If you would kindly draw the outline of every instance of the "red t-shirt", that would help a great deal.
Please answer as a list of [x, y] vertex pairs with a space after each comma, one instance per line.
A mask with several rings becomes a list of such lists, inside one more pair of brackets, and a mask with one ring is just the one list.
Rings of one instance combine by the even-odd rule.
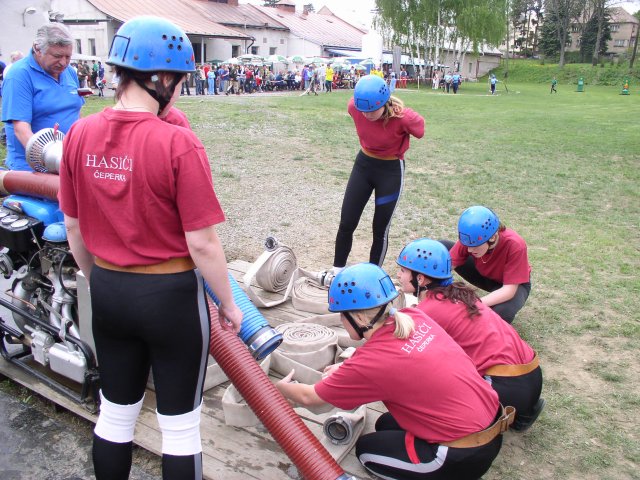
[[409, 148], [411, 135], [417, 138], [422, 138], [424, 134], [424, 118], [410, 108], [404, 107], [403, 116], [390, 118], [386, 124], [381, 119], [373, 122], [366, 119], [355, 107], [353, 97], [348, 104], [348, 112], [353, 118], [360, 143], [362, 148], [377, 156], [404, 159], [404, 154]]
[[[487, 278], [503, 284], [522, 284], [530, 281], [531, 268], [528, 261], [527, 248], [525, 241], [513, 230], [507, 229], [499, 232], [499, 240], [496, 247], [480, 258], [473, 257], [476, 268], [480, 274]], [[461, 244], [458, 239], [450, 251], [453, 268], [463, 265], [470, 254], [467, 247]]]
[[453, 302], [447, 299], [439, 299], [429, 292], [427, 297], [420, 302], [417, 307], [438, 323], [462, 348], [471, 359], [480, 375], [484, 375], [488, 368], [495, 365], [517, 365], [526, 364], [533, 360], [535, 354], [533, 350], [519, 335], [515, 329], [491, 309], [478, 300], [475, 305], [480, 309], [480, 314], [470, 319], [467, 313], [466, 305], [461, 302]]
[[180, 126], [186, 128], [191, 129], [190, 124], [187, 117], [185, 113], [175, 107], [171, 107], [166, 116], [160, 119], [165, 122], [174, 125]]
[[83, 118], [74, 124], [64, 139], [59, 196], [61, 210], [68, 216], [79, 219], [80, 230], [87, 249], [94, 255], [121, 266], [156, 264], [171, 258], [189, 256], [184, 232], [198, 230], [224, 221], [224, 215], [214, 192], [210, 167], [203, 145], [190, 130], [165, 123], [152, 113], [125, 112], [107, 108], [102, 112]]
[[382, 401], [401, 427], [415, 436], [432, 443], [451, 441], [482, 430], [492, 423], [498, 409], [498, 395], [477, 372], [471, 360], [464, 352], [438, 324], [416, 308], [406, 308], [401, 311], [409, 314], [415, 321], [415, 332], [407, 339], [403, 340], [392, 336], [396, 324], [389, 318], [372, 336], [350, 359], [346, 360], [338, 370], [315, 385], [315, 391], [324, 401], [343, 409], [352, 409], [367, 403]]

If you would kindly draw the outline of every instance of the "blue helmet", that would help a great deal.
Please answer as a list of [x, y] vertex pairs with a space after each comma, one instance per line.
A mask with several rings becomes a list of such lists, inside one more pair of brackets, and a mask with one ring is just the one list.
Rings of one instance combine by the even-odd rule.
[[472, 247], [481, 245], [487, 242], [498, 231], [500, 224], [499, 217], [490, 209], [483, 206], [472, 206], [465, 210], [460, 217], [458, 224], [459, 241], [465, 246]]
[[134, 71], [149, 72], [163, 71], [188, 73], [195, 70], [194, 54], [192, 44], [183, 30], [168, 20], [152, 16], [139, 16], [128, 21], [120, 27], [113, 39], [106, 64], [127, 68]]
[[398, 265], [431, 278], [438, 279], [447, 279], [452, 278], [451, 267], [451, 258], [448, 250], [443, 244], [438, 241], [426, 238], [421, 238], [410, 243], [403, 248], [397, 260]]
[[384, 106], [390, 97], [391, 93], [385, 81], [377, 75], [365, 75], [357, 83], [354, 90], [354, 104], [357, 110], [364, 112], [372, 112]]
[[365, 310], [385, 305], [395, 299], [399, 294], [390, 277], [377, 265], [370, 263], [361, 263], [346, 268], [336, 275], [332, 282], [328, 293], [329, 311], [334, 312], [347, 312], [357, 310]]

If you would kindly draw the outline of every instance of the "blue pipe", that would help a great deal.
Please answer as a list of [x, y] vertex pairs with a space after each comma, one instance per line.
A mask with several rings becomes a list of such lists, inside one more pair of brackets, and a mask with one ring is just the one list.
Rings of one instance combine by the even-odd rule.
[[[234, 300], [236, 304], [243, 313], [243, 319], [240, 331], [238, 335], [248, 348], [254, 358], [258, 361], [262, 360], [279, 346], [282, 342], [283, 336], [268, 324], [264, 317], [255, 306], [232, 276], [228, 274]], [[220, 302], [206, 281], [205, 288], [208, 294], [216, 305], [219, 306]]]

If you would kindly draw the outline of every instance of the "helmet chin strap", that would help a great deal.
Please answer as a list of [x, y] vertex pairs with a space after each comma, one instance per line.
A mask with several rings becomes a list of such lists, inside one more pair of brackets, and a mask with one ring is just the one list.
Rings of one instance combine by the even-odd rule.
[[[151, 89], [145, 85], [145, 81], [139, 78], [135, 78], [135, 82], [144, 90], [155, 100], [159, 103], [158, 115], [162, 112], [170, 102], [170, 98], [166, 98], [160, 95], [157, 90]], [[169, 85], [169, 91], [173, 92], [176, 86], [180, 80], [179, 78], [173, 78]], [[153, 74], [150, 79], [154, 84], [157, 89], [160, 85], [160, 80], [157, 74]]]
[[386, 310], [386, 304], [381, 306], [378, 312], [368, 325], [362, 326], [358, 324], [350, 313], [351, 312], [341, 312], [347, 319], [358, 335], [360, 339], [364, 339], [364, 333], [372, 329], [376, 322], [379, 321], [382, 316]]
[[416, 294], [416, 298], [420, 298], [421, 291], [425, 290], [429, 287], [425, 286], [426, 287], [420, 287], [418, 281], [418, 273], [414, 271], [412, 271], [412, 275], [411, 284], [414, 288]]

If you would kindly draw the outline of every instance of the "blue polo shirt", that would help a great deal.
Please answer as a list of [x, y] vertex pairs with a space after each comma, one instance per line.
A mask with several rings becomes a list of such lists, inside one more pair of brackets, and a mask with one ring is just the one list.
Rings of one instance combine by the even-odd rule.
[[60, 131], [67, 133], [74, 122], [79, 118], [80, 110], [84, 103], [84, 99], [78, 95], [77, 91], [79, 84], [77, 76], [73, 68], [67, 67], [60, 75], [59, 82], [41, 68], [31, 52], [28, 56], [14, 63], [4, 80], [2, 87], [2, 120], [6, 125], [7, 147], [7, 155], [6, 166], [12, 170], [32, 170], [25, 159], [25, 149], [14, 133], [13, 121], [23, 121], [31, 124], [31, 128], [34, 133], [44, 128], [51, 128], [58, 122]]

